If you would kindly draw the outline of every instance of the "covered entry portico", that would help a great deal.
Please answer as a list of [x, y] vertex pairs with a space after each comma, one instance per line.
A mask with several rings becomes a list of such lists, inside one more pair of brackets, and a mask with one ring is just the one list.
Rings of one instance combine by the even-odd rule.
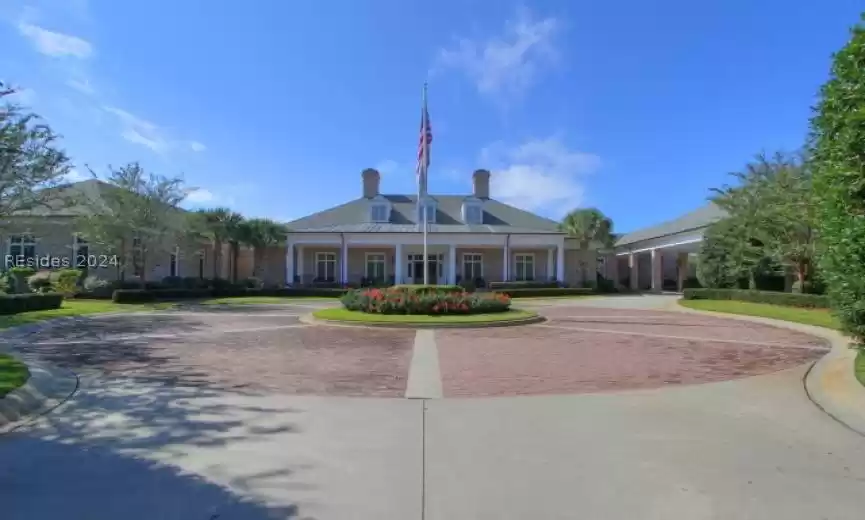
[[[289, 234], [286, 249], [286, 284], [301, 285], [324, 282], [359, 283], [365, 278], [387, 283], [421, 283], [423, 279], [423, 239], [421, 233], [313, 233], [295, 232]], [[520, 280], [565, 280], [565, 235], [561, 233], [508, 234], [502, 233], [428, 233], [427, 245], [429, 279], [431, 283], [454, 283], [467, 278], [483, 278], [486, 282]]]

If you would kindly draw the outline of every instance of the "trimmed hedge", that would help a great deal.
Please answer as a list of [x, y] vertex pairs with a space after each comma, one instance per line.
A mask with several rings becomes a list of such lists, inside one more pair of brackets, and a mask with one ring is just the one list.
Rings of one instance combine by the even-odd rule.
[[337, 298], [342, 296], [346, 293], [346, 289], [314, 288], [247, 289], [232, 288], [222, 289], [178, 289], [155, 289], [151, 290], [135, 289], [121, 289], [113, 291], [112, 300], [116, 303], [138, 303], [156, 301], [165, 301], [191, 299], [202, 299], [214, 297], [246, 297], [253, 296], [276, 297], [330, 297]]
[[63, 300], [63, 295], [56, 293], [34, 293], [30, 294], [0, 295], [0, 315], [7, 315], [30, 311], [56, 309], [61, 307]]
[[735, 289], [722, 289], [690, 288], [683, 291], [683, 298], [687, 300], [729, 300], [807, 308], [829, 308], [829, 301], [826, 296], [814, 294], [788, 293], [779, 292]]
[[510, 281], [506, 282], [490, 282], [487, 287], [491, 290], [500, 292], [512, 289], [540, 289], [561, 288], [557, 281]]
[[342, 297], [341, 302], [344, 308], [348, 310], [379, 314], [443, 315], [456, 314], [472, 314], [504, 312], [510, 308], [510, 299], [507, 295], [492, 292], [480, 293], [437, 291], [428, 287], [419, 291], [404, 286], [381, 289], [362, 289], [349, 292]]
[[553, 287], [551, 288], [526, 288], [506, 289], [498, 290], [499, 293], [506, 294], [512, 298], [529, 297], [544, 297], [567, 296], [586, 295], [595, 294], [596, 291], [590, 288], [573, 288]]
[[460, 293], [465, 292], [465, 288], [460, 285], [454, 284], [455, 285], [445, 284], [440, 285], [432, 284], [425, 285], [423, 284], [400, 284], [392, 287], [392, 289], [406, 291], [412, 293], [421, 293], [425, 294], [430, 293]]

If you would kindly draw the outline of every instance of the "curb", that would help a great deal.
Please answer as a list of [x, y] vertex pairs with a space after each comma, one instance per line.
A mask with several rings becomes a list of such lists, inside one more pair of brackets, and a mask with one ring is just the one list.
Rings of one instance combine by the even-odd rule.
[[668, 309], [677, 312], [716, 316], [754, 322], [802, 332], [825, 339], [831, 346], [831, 350], [810, 367], [803, 380], [804, 389], [807, 396], [816, 406], [842, 425], [859, 434], [865, 436], [865, 388], [856, 378], [854, 372], [854, 363], [857, 353], [851, 346], [851, 340], [837, 331], [827, 328], [774, 319], [709, 311], [704, 311], [686, 308], [675, 303]]
[[473, 329], [507, 327], [528, 325], [541, 323], [547, 321], [547, 318], [539, 315], [525, 318], [509, 320], [505, 320], [483, 323], [448, 323], [438, 324], [416, 323], [397, 323], [355, 322], [323, 319], [314, 317], [311, 313], [299, 317], [299, 321], [309, 324], [347, 327], [352, 328], [378, 328], [401, 329]]
[[78, 376], [71, 371], [36, 361], [32, 361], [21, 357], [12, 352], [5, 352], [26, 363], [31, 375], [24, 385], [12, 391], [0, 399], [0, 434], [5, 434], [33, 421], [40, 416], [52, 410], [66, 401], [77, 391], [79, 384]]

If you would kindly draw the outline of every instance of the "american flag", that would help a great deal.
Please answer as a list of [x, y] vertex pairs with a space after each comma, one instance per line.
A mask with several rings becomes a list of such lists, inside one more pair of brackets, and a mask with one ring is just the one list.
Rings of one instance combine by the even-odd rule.
[[430, 149], [433, 138], [427, 105], [426, 85], [424, 85], [422, 116], [419, 138], [418, 153], [417, 176], [419, 194], [422, 196], [427, 194], [427, 172], [430, 161]]

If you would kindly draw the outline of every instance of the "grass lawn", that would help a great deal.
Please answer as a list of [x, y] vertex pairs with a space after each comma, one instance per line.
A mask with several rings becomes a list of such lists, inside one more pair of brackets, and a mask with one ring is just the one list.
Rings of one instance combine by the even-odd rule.
[[0, 329], [16, 326], [29, 324], [51, 319], [63, 317], [96, 314], [110, 312], [128, 312], [165, 309], [173, 307], [174, 303], [165, 302], [134, 304], [117, 304], [109, 300], [66, 300], [59, 309], [40, 310], [11, 315], [0, 316]]
[[373, 314], [347, 310], [343, 308], [329, 308], [316, 311], [312, 314], [317, 318], [325, 320], [333, 320], [353, 322], [378, 323], [417, 324], [427, 325], [457, 323], [463, 323], [468, 324], [507, 321], [525, 319], [537, 316], [537, 314], [529, 311], [512, 309], [506, 312], [460, 315], [431, 315]]
[[24, 364], [10, 356], [4, 354], [0, 354], [0, 399], [11, 391], [21, 386], [27, 381], [30, 376], [28, 369]]
[[767, 304], [726, 300], [678, 300], [679, 305], [692, 309], [770, 318], [835, 329], [839, 329], [840, 325], [836, 318], [826, 309], [808, 309]]
[[339, 298], [317, 297], [283, 297], [261, 296], [248, 296], [244, 297], [236, 297], [214, 298], [205, 300], [199, 303], [203, 305], [246, 304], [269, 304], [292, 303], [307, 301], [314, 301], [318, 302], [325, 301], [339, 302]]

